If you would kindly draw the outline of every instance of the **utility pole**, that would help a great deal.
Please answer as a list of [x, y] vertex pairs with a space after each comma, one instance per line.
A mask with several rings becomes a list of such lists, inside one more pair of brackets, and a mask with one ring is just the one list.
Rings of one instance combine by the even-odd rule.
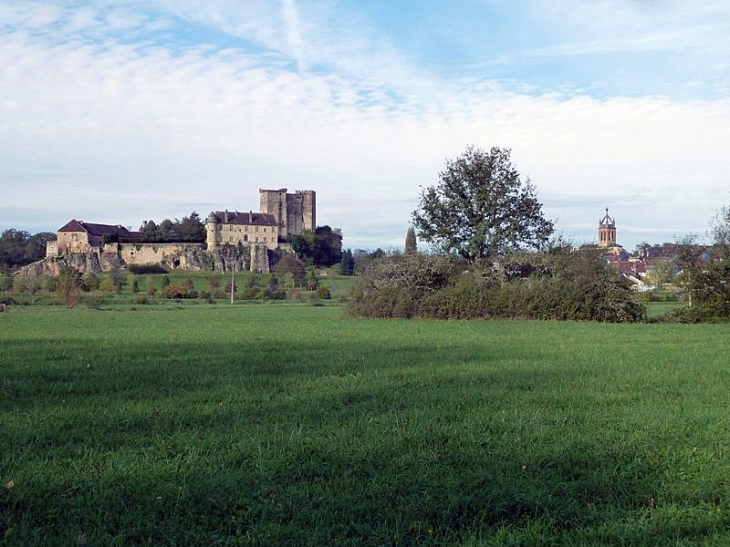
[[230, 303], [233, 304], [234, 302], [235, 279], [235, 274], [234, 276], [235, 268], [235, 261], [231, 260], [231, 284]]

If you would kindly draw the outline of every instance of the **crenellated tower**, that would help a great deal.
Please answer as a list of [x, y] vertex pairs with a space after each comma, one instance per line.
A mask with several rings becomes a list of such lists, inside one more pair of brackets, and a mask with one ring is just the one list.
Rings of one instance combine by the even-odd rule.
[[290, 242], [292, 237], [306, 230], [314, 231], [316, 227], [316, 191], [309, 190], [297, 191], [291, 195], [285, 187], [277, 190], [260, 189], [260, 209], [262, 213], [272, 215], [277, 221], [279, 242]]

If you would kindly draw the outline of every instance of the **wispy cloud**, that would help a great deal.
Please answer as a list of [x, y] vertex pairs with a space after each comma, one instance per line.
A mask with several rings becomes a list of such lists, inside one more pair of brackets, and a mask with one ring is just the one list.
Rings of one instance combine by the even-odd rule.
[[[725, 175], [730, 169], [726, 148], [730, 129], [730, 101], [725, 97], [683, 99], [655, 95], [597, 97], [568, 85], [545, 89], [513, 74], [495, 80], [472, 70], [451, 78], [379, 33], [370, 20], [336, 2], [225, 0], [189, 0], [115, 3], [115, 1], [0, 4], [0, 172], [6, 209], [27, 210], [28, 195], [39, 196], [37, 207], [69, 216], [98, 215], [94, 220], [137, 225], [145, 218], [188, 215], [187, 205], [218, 203], [217, 207], [257, 207], [259, 187], [313, 188], [318, 191], [322, 222], [342, 228], [358, 247], [400, 244], [421, 185], [434, 184], [446, 158], [460, 154], [467, 144], [511, 147], [517, 168], [535, 182], [548, 211], [579, 234], [606, 205], [625, 207], [627, 226], [642, 226], [642, 214], [655, 225], [677, 223], [678, 211], [691, 210], [681, 224], [702, 225], [717, 205], [727, 200]], [[577, 11], [549, 39], [508, 55], [528, 57], [581, 56], [623, 49], [628, 31], [611, 30], [602, 22], [566, 41], [566, 32], [597, 13], [567, 0], [557, 8]], [[595, 8], [604, 17], [615, 7], [618, 19], [640, 29], [644, 49], [664, 48], [679, 24], [672, 18], [652, 31], [648, 22], [630, 22], [637, 8], [627, 1], [598, 2]], [[534, 3], [529, 14], [532, 21], [546, 15]], [[652, 202], [651, 213], [635, 205]], [[565, 196], [582, 196], [571, 205]]]

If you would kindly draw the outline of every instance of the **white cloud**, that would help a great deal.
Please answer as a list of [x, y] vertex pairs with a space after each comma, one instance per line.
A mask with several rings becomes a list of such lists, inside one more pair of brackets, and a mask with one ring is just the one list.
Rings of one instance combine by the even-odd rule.
[[[593, 221], [607, 205], [624, 223], [626, 235], [647, 225], [660, 232], [703, 228], [714, 209], [728, 199], [724, 174], [730, 171], [726, 147], [730, 130], [729, 100], [677, 100], [656, 96], [599, 100], [584, 94], [507, 92], [501, 84], [472, 78], [444, 81], [408, 64], [387, 42], [370, 38], [370, 28], [353, 23], [351, 41], [341, 46], [332, 45], [339, 34], [316, 24], [318, 18], [334, 17], [331, 4], [317, 10], [305, 3], [282, 0], [281, 4], [216, 1], [212, 3], [176, 2], [175, 15], [256, 42], [262, 49], [211, 46], [209, 42], [171, 46], [148, 29], [170, 29], [181, 23], [168, 12], [157, 19], [131, 3], [120, 9], [111, 3], [98, 9], [90, 5], [72, 10], [38, 4], [15, 8], [0, 4], [0, 13], [14, 30], [0, 32], [0, 171], [6, 211], [33, 207], [66, 216], [138, 226], [143, 219], [187, 215], [195, 202], [212, 208], [257, 208], [259, 187], [313, 188], [318, 192], [320, 222], [343, 228], [348, 246], [359, 247], [401, 245], [421, 185], [435, 184], [445, 158], [460, 154], [466, 145], [512, 147], [515, 166], [534, 181], [548, 213], [560, 219], [559, 227], [591, 239]], [[143, 33], [144, 39], [120, 39], [118, 33]], [[575, 204], [566, 203], [566, 196], [580, 196]], [[317, 70], [318, 63], [329, 63], [330, 70]]]

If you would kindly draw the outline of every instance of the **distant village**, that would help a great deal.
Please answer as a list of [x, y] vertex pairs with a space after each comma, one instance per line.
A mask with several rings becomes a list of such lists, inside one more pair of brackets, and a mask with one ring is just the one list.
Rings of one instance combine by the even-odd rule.
[[611, 265], [617, 269], [634, 284], [636, 289], [640, 291], [651, 290], [655, 288], [655, 279], [651, 279], [648, 275], [653, 266], [660, 262], [666, 262], [673, 259], [677, 254], [678, 244], [668, 243], [653, 246], [645, 245], [632, 254], [625, 250], [617, 241], [617, 228], [615, 220], [610, 216], [607, 208], [603, 217], [598, 222], [598, 247], [605, 250], [605, 257]]

